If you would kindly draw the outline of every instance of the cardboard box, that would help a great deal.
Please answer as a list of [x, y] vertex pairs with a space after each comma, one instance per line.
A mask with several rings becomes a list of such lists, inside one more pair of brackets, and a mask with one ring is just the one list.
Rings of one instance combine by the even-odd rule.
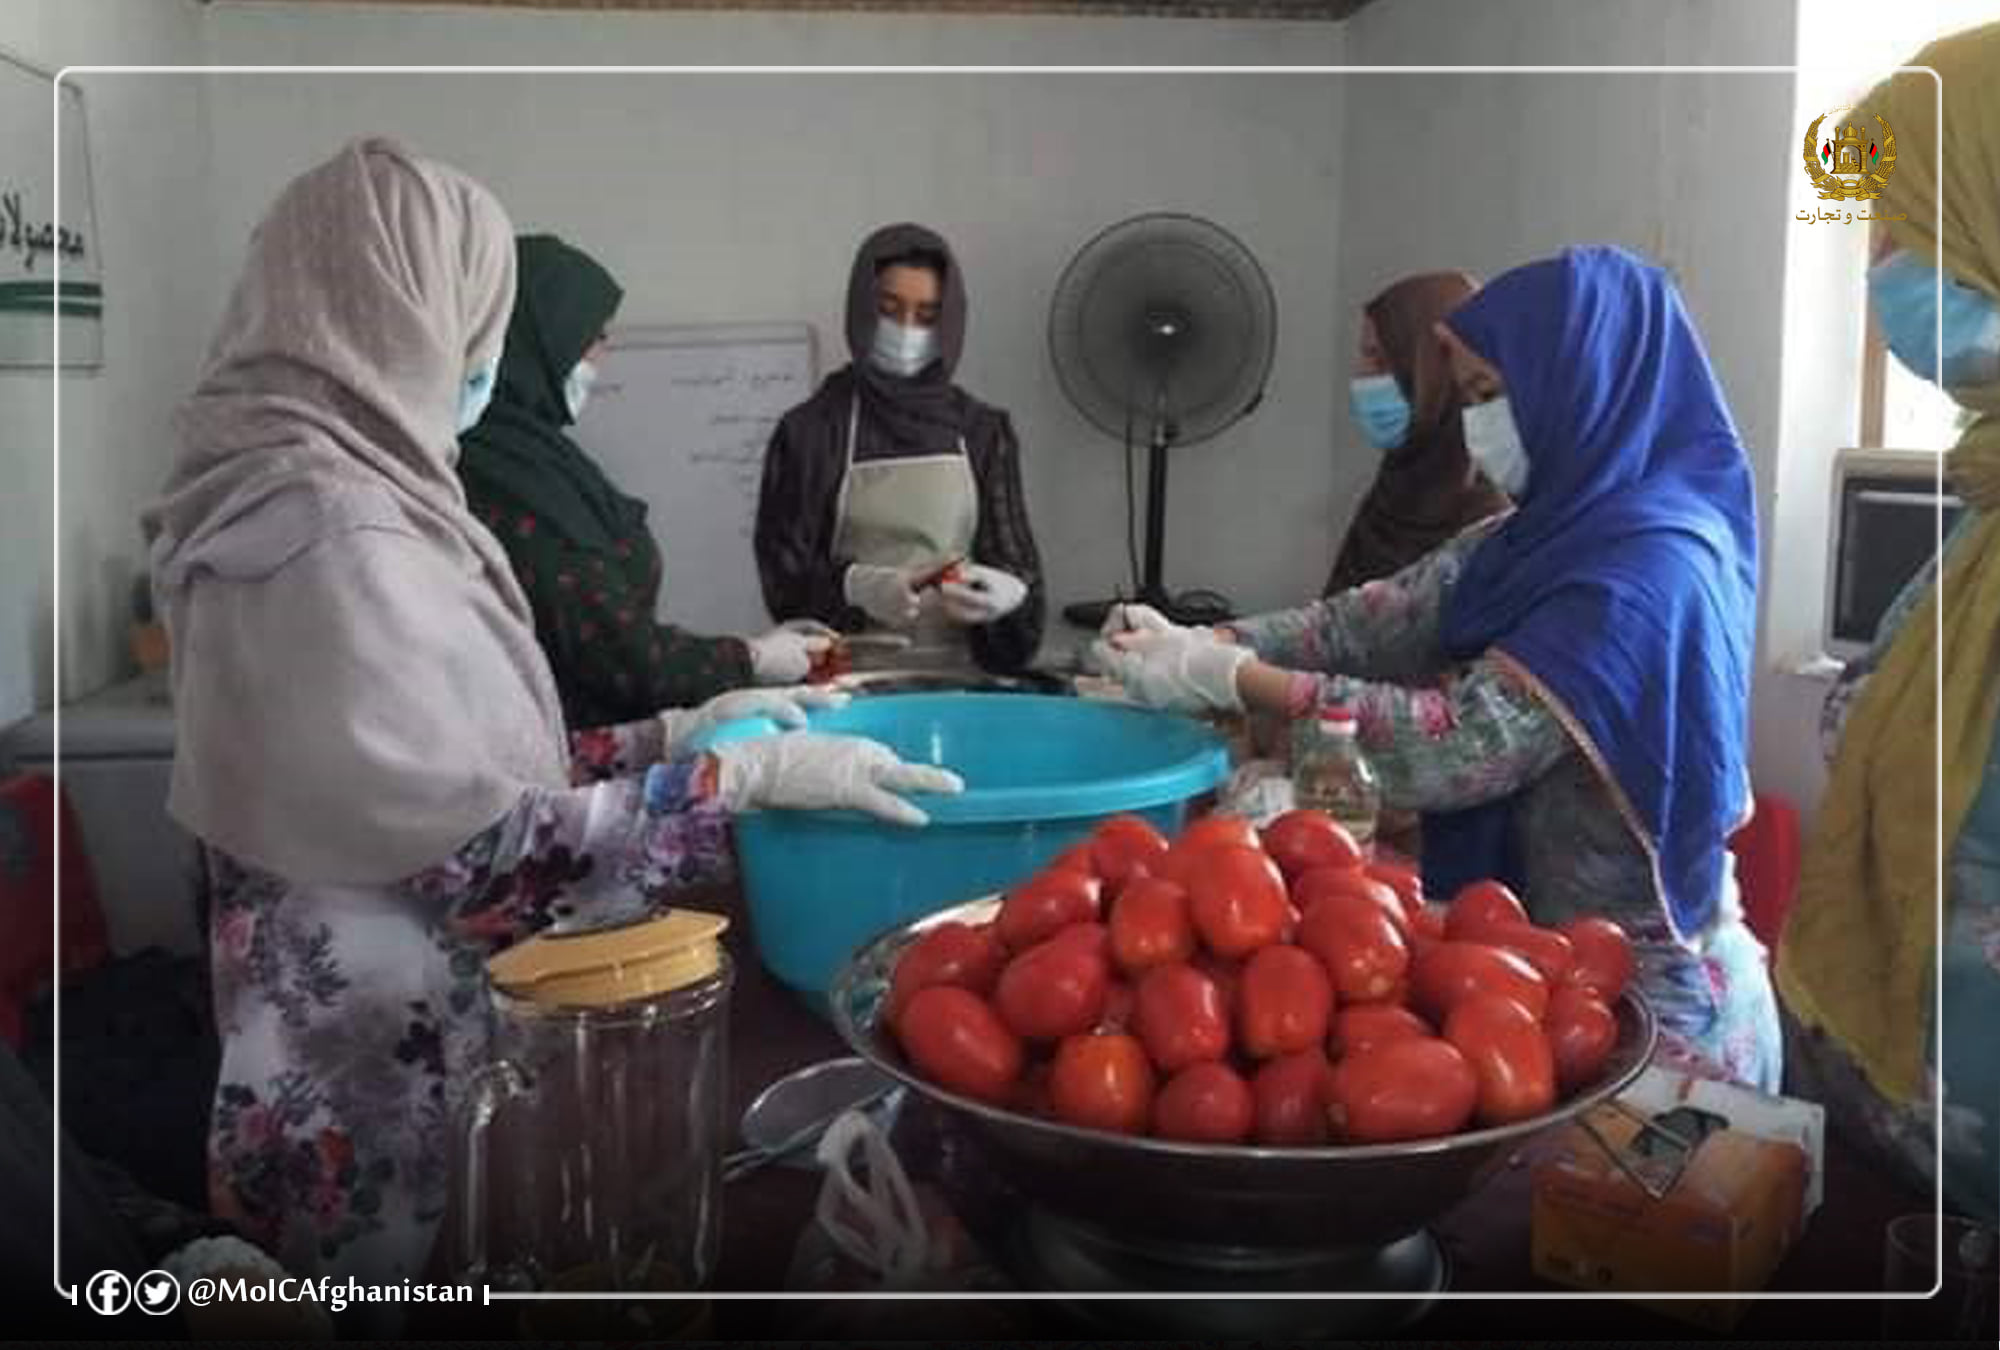
[[[1633, 1299], [1662, 1313], [1717, 1330], [1732, 1329], [1749, 1305], [1735, 1294], [1763, 1289], [1820, 1201], [1823, 1115], [1820, 1107], [1650, 1069], [1621, 1100], [1632, 1114], [1602, 1106], [1588, 1117], [1604, 1140], [1664, 1195], [1651, 1195], [1579, 1124], [1560, 1134], [1533, 1172], [1532, 1250], [1535, 1273], [1555, 1283], [1592, 1291], [1711, 1293], [1711, 1298]], [[1695, 1143], [1691, 1152], [1644, 1128], [1642, 1118]]]

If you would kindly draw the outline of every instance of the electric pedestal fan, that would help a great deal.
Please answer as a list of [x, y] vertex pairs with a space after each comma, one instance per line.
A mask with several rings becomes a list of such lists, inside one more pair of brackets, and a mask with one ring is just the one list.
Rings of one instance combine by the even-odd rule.
[[[1264, 272], [1241, 241], [1210, 221], [1183, 214], [1159, 213], [1138, 216], [1107, 228], [1083, 246], [1062, 275], [1051, 306], [1049, 338], [1052, 362], [1065, 393], [1087, 420], [1108, 435], [1122, 439], [1126, 454], [1128, 555], [1136, 554], [1132, 538], [1134, 432], [1144, 435], [1148, 449], [1143, 569], [1131, 555], [1139, 599], [1181, 624], [1213, 624], [1231, 617], [1228, 601], [1210, 591], [1169, 592], [1163, 581], [1168, 450], [1210, 439], [1252, 411], [1262, 398], [1274, 354], [1276, 299]], [[1095, 629], [1117, 600], [1070, 604], [1063, 613], [1070, 622]]]

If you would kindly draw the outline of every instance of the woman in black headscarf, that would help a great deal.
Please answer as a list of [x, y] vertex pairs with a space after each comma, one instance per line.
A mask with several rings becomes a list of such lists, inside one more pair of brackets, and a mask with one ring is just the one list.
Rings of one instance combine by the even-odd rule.
[[[920, 226], [904, 223], [878, 230], [861, 245], [849, 283], [845, 331], [853, 359], [781, 420], [767, 451], [754, 539], [769, 611], [779, 619], [817, 619], [849, 633], [877, 627], [911, 634], [914, 647], [901, 659], [920, 664], [957, 664], [965, 655], [991, 671], [1019, 670], [1036, 655], [1044, 619], [1043, 585], [1021, 485], [1018, 444], [1007, 413], [980, 402], [951, 381], [965, 338], [966, 296], [962, 273], [943, 238]], [[938, 570], [962, 559], [962, 565], [934, 583]]]

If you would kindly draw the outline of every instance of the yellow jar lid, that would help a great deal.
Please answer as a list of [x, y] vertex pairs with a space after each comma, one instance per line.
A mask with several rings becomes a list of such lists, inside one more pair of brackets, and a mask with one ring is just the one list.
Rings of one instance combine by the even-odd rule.
[[670, 910], [653, 918], [613, 928], [570, 935], [548, 935], [531, 938], [494, 955], [486, 965], [492, 984], [510, 996], [548, 1007], [603, 1007], [653, 997], [699, 983], [717, 974], [722, 960], [719, 936], [729, 927], [726, 917], [695, 910]]

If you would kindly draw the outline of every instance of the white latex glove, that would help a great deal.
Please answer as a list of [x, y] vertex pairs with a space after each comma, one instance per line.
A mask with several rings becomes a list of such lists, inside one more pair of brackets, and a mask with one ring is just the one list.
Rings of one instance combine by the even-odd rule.
[[1129, 632], [1114, 640], [1101, 640], [1092, 647], [1092, 654], [1101, 669], [1120, 682], [1131, 697], [1148, 706], [1179, 712], [1242, 711], [1244, 706], [1237, 684], [1238, 671], [1253, 655], [1248, 649], [1223, 643], [1206, 630], [1171, 628], [1166, 631]]
[[839, 635], [830, 627], [812, 620], [791, 620], [757, 637], [746, 639], [751, 658], [753, 678], [761, 685], [797, 685], [808, 677], [815, 659], [830, 648]]
[[921, 601], [912, 586], [918, 575], [907, 569], [858, 564], [850, 564], [843, 576], [843, 594], [848, 603], [862, 610], [878, 623], [892, 629], [908, 629], [916, 623], [921, 612]]
[[1008, 572], [983, 565], [968, 563], [961, 565], [962, 580], [941, 583], [939, 590], [946, 615], [954, 622], [967, 627], [992, 623], [1012, 613], [1025, 601], [1029, 590], [1026, 584]]
[[1108, 640], [1115, 635], [1128, 632], [1165, 632], [1176, 631], [1177, 627], [1154, 607], [1140, 603], [1133, 602], [1116, 604], [1111, 607], [1100, 630], [1100, 636]]
[[855, 809], [899, 825], [923, 826], [930, 818], [920, 809], [894, 794], [911, 792], [955, 795], [963, 790], [963, 779], [944, 769], [905, 763], [886, 747], [866, 738], [799, 732], [764, 737], [716, 747], [714, 752], [719, 768], [719, 799], [732, 812], [759, 807], [806, 810]]
[[663, 731], [665, 755], [671, 756], [677, 749], [698, 735], [725, 723], [756, 717], [770, 718], [784, 728], [796, 729], [807, 725], [807, 709], [840, 707], [848, 700], [848, 694], [811, 685], [781, 689], [732, 691], [716, 697], [694, 709], [668, 709], [657, 715]]

